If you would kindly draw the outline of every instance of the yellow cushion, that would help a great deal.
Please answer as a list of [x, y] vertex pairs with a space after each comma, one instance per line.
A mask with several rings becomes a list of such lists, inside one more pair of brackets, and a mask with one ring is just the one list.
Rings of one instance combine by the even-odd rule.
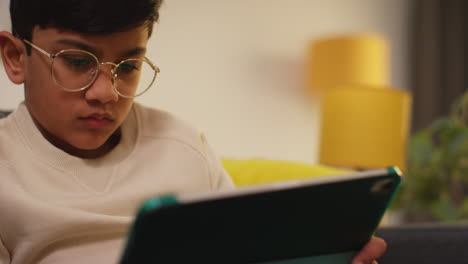
[[238, 186], [242, 186], [258, 184], [262, 184], [288, 180], [311, 178], [350, 173], [350, 171], [337, 169], [320, 165], [314, 165], [297, 162], [273, 160], [255, 159], [238, 160], [234, 159], [222, 159], [224, 167], [231, 176], [234, 182]]

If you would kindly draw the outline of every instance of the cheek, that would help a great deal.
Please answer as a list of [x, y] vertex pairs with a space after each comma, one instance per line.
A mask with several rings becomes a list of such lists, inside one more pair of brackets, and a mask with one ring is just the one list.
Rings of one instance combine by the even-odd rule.
[[25, 82], [25, 100], [28, 107], [37, 121], [45, 128], [48, 130], [54, 131], [58, 127], [63, 126], [69, 117], [69, 114], [75, 106], [75, 100], [70, 97], [75, 97], [80, 95], [66, 92], [56, 85], [51, 76], [50, 71], [50, 65], [46, 65], [32, 61], [27, 68], [27, 78]]
[[125, 99], [119, 98], [119, 101], [116, 106], [117, 106], [114, 110], [119, 112], [119, 116], [122, 122], [125, 118], [126, 118], [130, 110], [133, 103], [133, 99]]
[[30, 107], [34, 108], [36, 112], [45, 112], [55, 116], [58, 113], [63, 113], [59, 107], [65, 103], [59, 103], [69, 101], [60, 89], [55, 84], [50, 78], [44, 77], [44, 75], [34, 73], [25, 85], [25, 98], [28, 103]]
[[50, 69], [50, 65], [40, 60], [38, 60], [32, 55], [28, 62], [26, 66], [25, 83], [25, 88], [26, 96], [41, 97], [48, 98], [52, 95], [51, 92], [55, 90], [56, 86], [51, 76]]

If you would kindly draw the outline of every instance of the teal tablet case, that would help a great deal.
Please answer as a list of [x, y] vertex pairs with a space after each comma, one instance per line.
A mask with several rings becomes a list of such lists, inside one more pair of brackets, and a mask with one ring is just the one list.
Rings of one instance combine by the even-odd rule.
[[176, 196], [163, 196], [148, 200], [142, 205], [128, 238], [126, 247], [120, 263], [124, 264], [137, 263], [243, 263], [266, 264], [339, 264], [351, 263], [354, 256], [371, 237], [400, 185], [401, 175], [398, 169], [390, 167], [384, 175], [350, 181], [290, 189], [217, 200], [182, 204], [178, 202]]

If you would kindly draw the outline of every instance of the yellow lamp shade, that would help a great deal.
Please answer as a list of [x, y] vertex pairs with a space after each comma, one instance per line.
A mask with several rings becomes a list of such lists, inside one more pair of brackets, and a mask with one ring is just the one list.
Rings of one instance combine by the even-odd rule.
[[321, 144], [320, 149], [320, 162], [327, 165], [351, 168], [366, 169], [393, 166], [405, 167], [405, 154], [409, 128], [409, 121], [411, 102], [411, 96], [406, 92], [394, 89], [362, 86], [344, 86], [326, 91], [323, 97], [322, 108]]
[[319, 40], [312, 43], [309, 49], [307, 73], [309, 90], [313, 92], [316, 91], [321, 91], [343, 84], [361, 84], [368, 85], [385, 86], [389, 85], [389, 48], [385, 39], [377, 35], [358, 35], [354, 36], [346, 36]]

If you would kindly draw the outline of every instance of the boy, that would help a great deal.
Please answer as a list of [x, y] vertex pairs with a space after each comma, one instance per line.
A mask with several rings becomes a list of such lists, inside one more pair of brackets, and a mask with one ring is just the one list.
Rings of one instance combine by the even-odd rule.
[[[145, 55], [147, 42], [152, 33], [153, 25], [158, 19], [161, 0], [44, 0], [11, 0], [12, 33], [0, 32], [0, 52], [7, 75], [13, 83], [24, 84], [25, 99], [15, 112], [0, 122], [0, 263], [117, 263], [129, 225], [138, 206], [144, 199], [169, 192], [175, 193], [232, 188], [233, 184], [201, 134], [169, 113], [144, 107], [133, 102], [134, 97], [141, 95], [151, 87], [160, 70]], [[384, 252], [385, 243], [375, 237], [356, 258], [355, 262], [370, 263]], [[143, 70], [146, 76], [139, 78]]]

